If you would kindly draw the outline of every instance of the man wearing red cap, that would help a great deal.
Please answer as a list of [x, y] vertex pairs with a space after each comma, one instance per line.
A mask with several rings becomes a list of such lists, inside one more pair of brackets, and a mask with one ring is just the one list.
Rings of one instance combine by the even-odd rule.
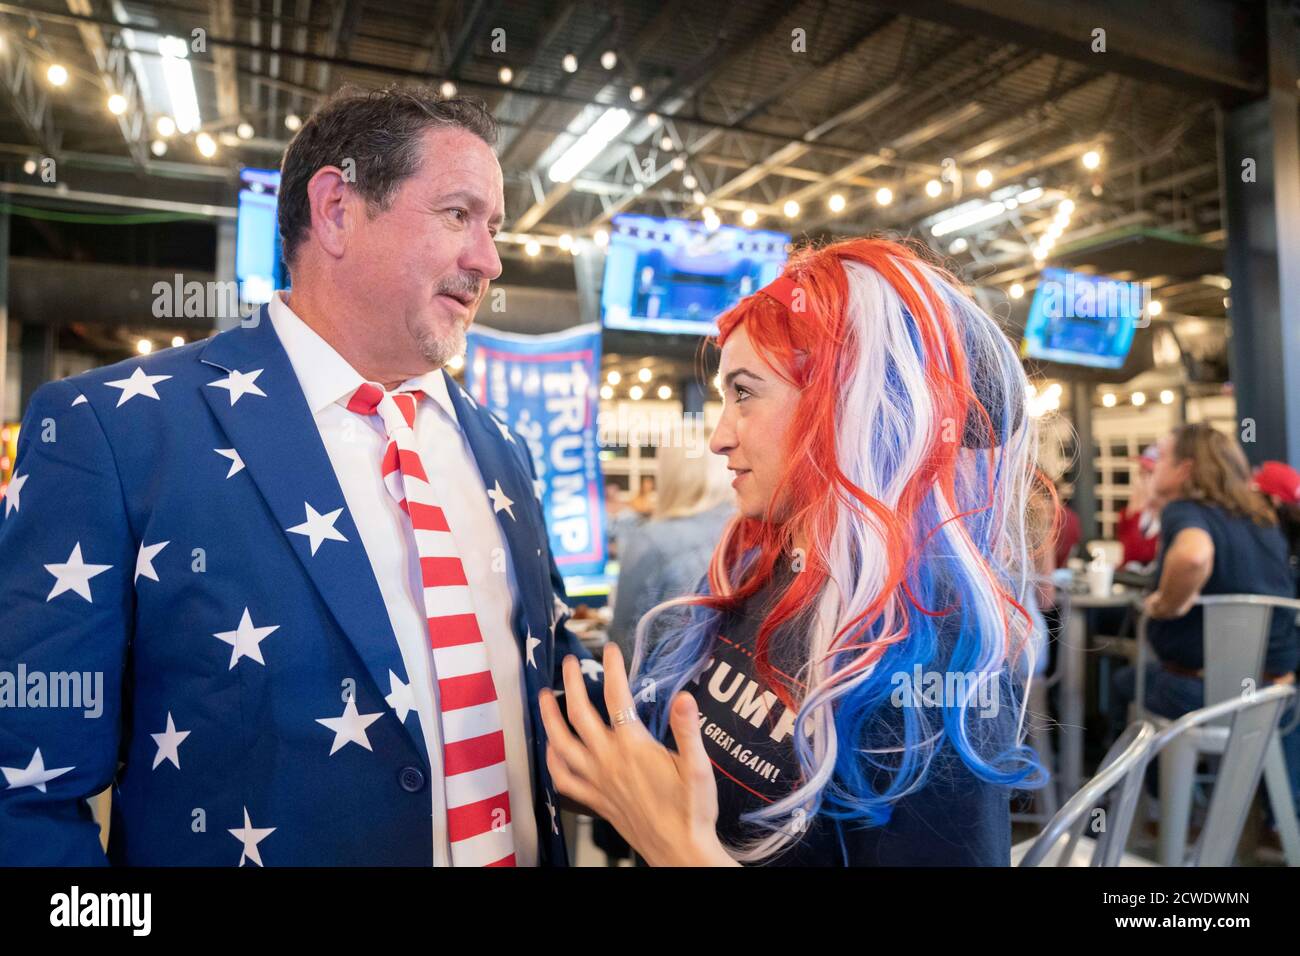
[[1280, 526], [1288, 543], [1292, 572], [1297, 583], [1296, 594], [1300, 598], [1300, 472], [1283, 462], [1277, 461], [1265, 461], [1254, 471], [1254, 483], [1256, 488], [1268, 497], [1277, 513]]
[[1155, 466], [1156, 446], [1152, 443], [1137, 459], [1139, 470], [1135, 477], [1133, 492], [1116, 525], [1116, 537], [1123, 549], [1121, 564], [1125, 566], [1135, 565], [1144, 567], [1155, 560], [1160, 536], [1160, 525], [1159, 521], [1160, 503], [1153, 498], [1150, 486], [1150, 475]]

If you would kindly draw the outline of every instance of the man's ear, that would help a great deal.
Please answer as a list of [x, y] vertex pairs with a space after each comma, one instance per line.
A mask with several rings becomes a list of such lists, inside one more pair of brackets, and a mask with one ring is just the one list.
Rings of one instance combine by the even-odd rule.
[[359, 198], [348, 185], [341, 170], [334, 166], [323, 166], [308, 181], [307, 191], [311, 215], [311, 231], [317, 242], [329, 255], [340, 258], [346, 248], [353, 209]]

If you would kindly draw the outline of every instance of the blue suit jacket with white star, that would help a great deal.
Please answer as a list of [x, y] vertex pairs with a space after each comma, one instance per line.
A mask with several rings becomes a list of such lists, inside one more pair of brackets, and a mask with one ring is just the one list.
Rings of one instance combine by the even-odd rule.
[[[23, 419], [16, 466], [21, 489], [5, 500], [0, 534], [0, 865], [431, 865], [433, 839], [429, 786], [436, 786], [416, 716], [402, 723], [387, 702], [391, 673], [409, 681], [372, 569], [293, 370], [264, 308], [256, 321], [199, 342], [47, 384], [36, 392]], [[449, 393], [475, 459], [515, 503], [515, 519], [497, 514], [516, 572], [515, 631], [527, 681], [540, 863], [567, 864], [536, 695], [544, 687], [563, 688], [559, 667], [566, 653], [591, 661], [565, 623], [563, 583], [550, 552], [529, 454], [498, 421], [449, 379]], [[361, 714], [384, 714], [364, 731], [371, 749], [350, 742], [331, 755], [334, 733], [317, 718], [341, 714], [347, 685]], [[286, 531], [304, 522], [304, 501], [323, 514], [343, 507], [334, 525], [348, 542], [326, 541], [313, 556], [307, 536]], [[82, 684], [62, 675], [102, 675], [102, 714], [92, 717], [65, 692]], [[86, 800], [112, 785], [112, 812], [107, 856]], [[232, 665], [232, 642], [246, 611], [253, 628], [275, 627]], [[604, 713], [600, 668], [593, 661], [582, 666], [592, 701]], [[254, 392], [212, 386], [257, 371]]]

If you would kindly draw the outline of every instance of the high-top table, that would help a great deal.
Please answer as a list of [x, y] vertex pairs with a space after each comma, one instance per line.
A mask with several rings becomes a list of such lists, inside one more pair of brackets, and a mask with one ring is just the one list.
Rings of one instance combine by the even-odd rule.
[[1068, 595], [1069, 609], [1058, 648], [1058, 665], [1060, 677], [1060, 703], [1058, 771], [1058, 792], [1061, 806], [1077, 792], [1083, 781], [1084, 713], [1086, 690], [1086, 652], [1088, 644], [1087, 609], [1125, 607], [1135, 604], [1143, 596], [1141, 591], [1117, 588], [1111, 595], [1097, 595], [1089, 593]]

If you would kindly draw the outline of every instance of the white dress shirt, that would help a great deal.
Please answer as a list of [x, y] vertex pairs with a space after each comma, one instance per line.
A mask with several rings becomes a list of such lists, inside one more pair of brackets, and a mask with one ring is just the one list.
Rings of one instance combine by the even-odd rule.
[[[418, 718], [430, 758], [434, 866], [450, 866], [440, 724], [437, 717], [436, 683], [424, 609], [420, 562], [408, 520], [384, 485], [380, 468], [387, 441], [380, 419], [349, 412], [338, 400], [351, 395], [365, 380], [342, 356], [292, 311], [276, 291], [269, 305], [269, 317], [297, 376], [374, 573], [410, 680], [409, 699], [397, 694], [391, 702], [399, 708], [409, 705]], [[502, 718], [512, 827], [518, 866], [536, 866], [537, 846], [524, 666], [511, 621], [518, 592], [509, 552], [472, 451], [460, 427], [441, 371], [433, 371], [398, 386], [421, 389], [426, 397], [418, 404], [415, 431], [421, 458], [457, 546], [471, 592], [475, 613], [486, 647]]]

